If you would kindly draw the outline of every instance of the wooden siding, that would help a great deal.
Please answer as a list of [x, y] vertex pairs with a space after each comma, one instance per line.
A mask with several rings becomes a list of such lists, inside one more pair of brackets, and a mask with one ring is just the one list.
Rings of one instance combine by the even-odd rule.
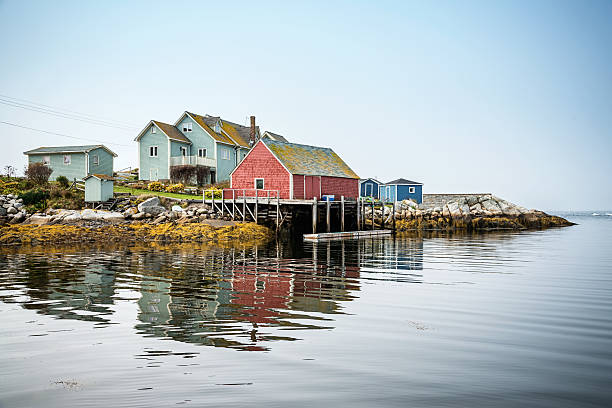
[[254, 178], [264, 178], [264, 190], [279, 190], [281, 199], [290, 199], [290, 174], [270, 152], [264, 144], [259, 143], [253, 150], [246, 159], [241, 162], [233, 174], [231, 180], [231, 187], [237, 189], [254, 189]]
[[[114, 175], [113, 174], [113, 167], [114, 159], [113, 155], [106, 150], [102, 148], [97, 148], [89, 152], [89, 169], [88, 174], [102, 174], [110, 176]], [[94, 164], [93, 156], [98, 156], [98, 165]]]
[[[226, 145], [221, 143], [217, 143], [217, 169], [216, 173], [217, 181], [218, 182], [229, 180], [230, 174], [236, 166], [236, 152], [233, 146]], [[229, 159], [225, 159], [223, 155], [223, 151], [229, 152]]]
[[357, 179], [323, 176], [321, 179], [321, 195], [334, 195], [336, 200], [340, 200], [341, 195], [348, 199], [357, 199], [359, 195], [359, 180]]
[[[150, 127], [139, 141], [139, 178], [142, 180], [151, 180], [150, 175], [151, 169], [157, 169], [157, 179], [169, 179], [168, 157], [168, 149], [169, 145], [167, 137], [158, 127], [156, 133], [152, 133]], [[149, 147], [158, 145], [158, 157], [149, 157]]]
[[293, 175], [293, 198], [296, 199], [305, 199], [305, 189], [304, 184], [305, 180], [305, 176], [301, 175]]
[[53, 154], [32, 154], [28, 155], [28, 163], [43, 162], [44, 156], [49, 156], [50, 160], [50, 168], [53, 170], [49, 180], [56, 180], [58, 176], [65, 176], [71, 181], [75, 179], [81, 179], [87, 176], [87, 170], [86, 166], [85, 153], [69, 153], [65, 155], [71, 155], [71, 164], [68, 165], [64, 164], [64, 153], [57, 153]]

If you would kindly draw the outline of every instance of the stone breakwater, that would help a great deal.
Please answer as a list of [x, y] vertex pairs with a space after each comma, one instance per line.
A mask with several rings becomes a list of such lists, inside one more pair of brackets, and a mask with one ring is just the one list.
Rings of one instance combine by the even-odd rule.
[[26, 218], [27, 214], [24, 208], [23, 200], [12, 194], [6, 195], [0, 195], [0, 225], [7, 224], [15, 224], [23, 222]]
[[[403, 200], [396, 208], [396, 227], [398, 231], [423, 230], [488, 230], [509, 229], [514, 230], [543, 228], [574, 225], [572, 223], [560, 217], [549, 215], [541, 211], [524, 208], [492, 195], [488, 194], [480, 196], [470, 195], [459, 197], [445, 203], [444, 205], [421, 209], [417, 203], [411, 200]], [[389, 226], [392, 219], [392, 207], [386, 206], [384, 210], [385, 224]], [[374, 215], [375, 223], [382, 224], [383, 210], [376, 209]], [[371, 218], [371, 209], [366, 206], [366, 219]]]

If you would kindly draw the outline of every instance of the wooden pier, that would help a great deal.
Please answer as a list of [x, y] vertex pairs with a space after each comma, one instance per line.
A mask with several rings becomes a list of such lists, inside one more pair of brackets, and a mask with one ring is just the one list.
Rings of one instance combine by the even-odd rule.
[[[261, 224], [275, 225], [278, 231], [283, 225], [299, 223], [303, 231], [310, 231], [314, 234], [351, 231], [351, 232], [367, 230], [372, 231], [387, 231], [395, 229], [395, 203], [387, 203], [362, 200], [348, 200], [341, 196], [339, 200], [327, 200], [281, 199], [278, 190], [267, 190], [226, 189], [222, 190], [205, 190], [203, 196], [203, 203], [210, 205], [212, 210], [222, 217], [237, 221], [251, 221]], [[377, 224], [374, 214], [380, 209], [383, 215]], [[366, 205], [372, 216], [366, 217]], [[385, 215], [385, 207], [389, 208], [389, 214]]]
[[367, 237], [372, 237], [379, 236], [390, 235], [394, 232], [391, 230], [375, 230], [373, 231], [369, 230], [367, 231], [361, 231], [339, 232], [326, 233], [312, 234], [304, 234], [302, 238], [306, 241], [320, 241], [336, 239], [351, 239]]

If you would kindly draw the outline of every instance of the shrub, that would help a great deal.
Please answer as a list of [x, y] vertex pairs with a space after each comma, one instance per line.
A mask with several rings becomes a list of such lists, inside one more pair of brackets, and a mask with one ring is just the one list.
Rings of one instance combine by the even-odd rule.
[[178, 193], [184, 190], [185, 186], [181, 183], [177, 183], [179, 184], [172, 184], [165, 188], [166, 192], [174, 193]]
[[26, 177], [30, 180], [39, 185], [46, 184], [52, 172], [51, 168], [41, 162], [35, 163], [30, 163], [24, 172]]
[[14, 181], [12, 182], [5, 182], [1, 180], [0, 181], [0, 194], [4, 195], [9, 194], [17, 194], [19, 190], [18, 185], [19, 183]]
[[147, 190], [158, 192], [164, 191], [164, 186], [161, 182], [155, 181], [157, 182], [152, 182], [148, 184], [147, 188], [149, 189]]
[[65, 189], [69, 187], [69, 182], [68, 178], [62, 175], [61, 175], [57, 177], [56, 180], [61, 187]]
[[180, 165], [176, 166], [172, 166], [170, 169], [170, 178], [173, 183], [182, 183], [186, 185], [193, 183], [193, 179], [200, 186], [204, 184], [206, 178], [210, 173], [210, 168], [205, 166], [199, 165]]
[[48, 191], [38, 189], [36, 190], [31, 190], [24, 193], [18, 197], [23, 199], [23, 205], [35, 205], [47, 202], [45, 201], [51, 197]]
[[214, 194], [214, 196], [215, 199], [221, 199], [222, 197], [222, 190], [216, 189], [212, 189], [212, 191], [210, 190], [205, 191], [205, 198], [207, 199], [211, 199]]

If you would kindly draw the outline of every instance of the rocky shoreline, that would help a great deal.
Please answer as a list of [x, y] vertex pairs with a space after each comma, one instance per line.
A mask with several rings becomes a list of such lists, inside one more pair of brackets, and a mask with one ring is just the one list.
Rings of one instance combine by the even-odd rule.
[[[418, 204], [411, 200], [404, 200], [397, 205], [395, 214], [397, 231], [434, 230], [455, 230], [478, 231], [539, 229], [574, 225], [575, 224], [561, 217], [550, 215], [544, 212], [519, 206], [489, 194], [479, 196], [460, 197], [447, 202], [442, 206], [426, 208], [419, 208]], [[393, 211], [392, 207], [385, 207], [384, 212], [385, 222], [387, 226], [391, 225]], [[382, 225], [383, 210], [377, 208], [374, 214], [375, 224]], [[366, 218], [371, 218], [371, 209], [366, 206]]]

